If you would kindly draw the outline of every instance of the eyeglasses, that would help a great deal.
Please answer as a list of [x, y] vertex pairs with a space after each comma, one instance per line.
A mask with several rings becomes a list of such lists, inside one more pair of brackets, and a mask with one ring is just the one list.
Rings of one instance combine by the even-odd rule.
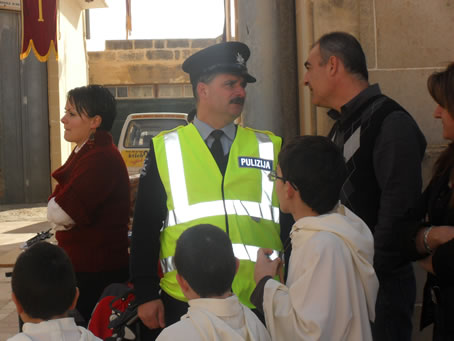
[[278, 179], [282, 180], [285, 183], [287, 180], [285, 178], [278, 176], [276, 171], [275, 170], [268, 172], [268, 177], [269, 181], [274, 182]]
[[297, 190], [296, 186], [290, 181], [286, 179], [283, 177], [278, 176], [276, 171], [275, 170], [268, 172], [268, 177], [269, 181], [274, 182], [278, 179], [279, 179], [284, 182], [284, 183], [288, 181], [292, 187], [296, 190]]

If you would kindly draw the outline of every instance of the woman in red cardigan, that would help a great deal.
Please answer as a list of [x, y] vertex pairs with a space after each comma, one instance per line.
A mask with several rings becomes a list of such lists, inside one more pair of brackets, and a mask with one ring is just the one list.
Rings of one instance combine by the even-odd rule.
[[52, 175], [58, 183], [48, 202], [48, 220], [56, 225], [56, 238], [59, 244], [68, 254], [74, 267], [80, 294], [77, 309], [88, 323], [92, 311], [104, 288], [111, 283], [128, 281], [129, 274], [128, 237], [127, 238], [130, 205], [128, 173], [124, 162], [109, 133], [116, 115], [116, 103], [114, 97], [106, 88], [95, 84], [74, 89], [68, 92], [64, 115], [62, 119], [65, 140], [76, 144], [75, 148], [64, 165], [57, 169]]

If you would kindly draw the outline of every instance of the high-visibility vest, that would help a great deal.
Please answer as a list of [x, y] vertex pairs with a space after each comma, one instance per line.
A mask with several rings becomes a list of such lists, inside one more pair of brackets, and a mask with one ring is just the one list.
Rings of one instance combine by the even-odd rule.
[[156, 136], [153, 141], [159, 174], [167, 195], [168, 216], [160, 235], [160, 260], [164, 276], [160, 282], [161, 288], [168, 294], [178, 300], [187, 301], [178, 285], [173, 260], [177, 240], [186, 229], [197, 224], [211, 224], [219, 227], [228, 233], [232, 244], [235, 256], [240, 260], [240, 265], [232, 285], [233, 292], [239, 297], [241, 302], [250, 307], [254, 307], [250, 302], [250, 296], [256, 285], [253, 277], [257, 251], [261, 247], [271, 248], [276, 255], [283, 250], [280, 237], [279, 214], [279, 206], [273, 183], [268, 178], [268, 173], [276, 167], [277, 156], [281, 146], [281, 139], [269, 132], [259, 131], [238, 126], [236, 136], [231, 147], [226, 171], [223, 177], [210, 151], [194, 125], [190, 124]]

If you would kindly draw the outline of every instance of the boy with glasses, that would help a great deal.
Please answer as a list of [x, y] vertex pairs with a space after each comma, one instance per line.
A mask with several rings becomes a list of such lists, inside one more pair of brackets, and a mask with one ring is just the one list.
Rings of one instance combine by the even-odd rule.
[[273, 340], [372, 340], [370, 321], [374, 320], [376, 295], [378, 288], [378, 281], [372, 265], [373, 255], [373, 237], [367, 225], [353, 213], [341, 205], [337, 206], [341, 188], [347, 173], [344, 159], [339, 149], [325, 137], [317, 136], [305, 136], [296, 138], [283, 148], [278, 157], [279, 164], [276, 172], [270, 172], [269, 179], [276, 181], [276, 190], [280, 203], [280, 207], [283, 212], [292, 214], [295, 221], [290, 234], [292, 246], [287, 281], [285, 285], [271, 278], [278, 273], [281, 263], [280, 259], [270, 260], [270, 249], [259, 249], [254, 277], [257, 286], [251, 297], [251, 301], [264, 313], [267, 327]]

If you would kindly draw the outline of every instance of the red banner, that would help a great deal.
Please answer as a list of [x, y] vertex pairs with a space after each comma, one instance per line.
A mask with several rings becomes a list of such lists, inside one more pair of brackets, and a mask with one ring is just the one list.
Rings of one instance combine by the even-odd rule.
[[22, 47], [20, 57], [21, 60], [27, 57], [32, 49], [37, 59], [43, 62], [47, 61], [52, 48], [54, 50], [57, 60], [58, 58], [57, 41], [57, 0], [22, 0], [22, 6], [21, 10], [22, 16]]

